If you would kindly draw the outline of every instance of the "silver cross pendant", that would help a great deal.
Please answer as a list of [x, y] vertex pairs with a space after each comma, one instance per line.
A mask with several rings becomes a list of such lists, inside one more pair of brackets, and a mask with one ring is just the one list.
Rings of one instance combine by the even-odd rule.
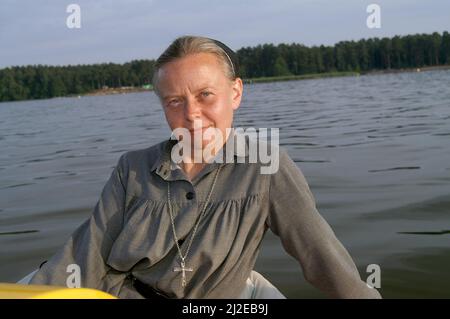
[[181, 261], [181, 267], [176, 267], [172, 270], [175, 272], [182, 272], [182, 287], [185, 287], [186, 285], [186, 271], [192, 272], [194, 270], [191, 268], [186, 268], [185, 263], [184, 261]]

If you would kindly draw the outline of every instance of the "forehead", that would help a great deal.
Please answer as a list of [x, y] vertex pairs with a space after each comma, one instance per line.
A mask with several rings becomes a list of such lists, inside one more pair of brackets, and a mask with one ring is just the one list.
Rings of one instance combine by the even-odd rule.
[[188, 87], [192, 89], [204, 86], [222, 85], [224, 81], [228, 80], [225, 74], [224, 66], [216, 55], [209, 53], [197, 53], [188, 55], [170, 62], [161, 67], [158, 71], [158, 89], [161, 91], [174, 91]]

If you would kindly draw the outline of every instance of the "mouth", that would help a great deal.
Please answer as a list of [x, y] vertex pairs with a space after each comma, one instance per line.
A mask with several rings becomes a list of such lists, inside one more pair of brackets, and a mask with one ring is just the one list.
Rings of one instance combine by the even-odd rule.
[[205, 127], [193, 129], [189, 129], [190, 132], [193, 133], [197, 132], [201, 132], [205, 130], [210, 127], [213, 127], [211, 126], [207, 126]]

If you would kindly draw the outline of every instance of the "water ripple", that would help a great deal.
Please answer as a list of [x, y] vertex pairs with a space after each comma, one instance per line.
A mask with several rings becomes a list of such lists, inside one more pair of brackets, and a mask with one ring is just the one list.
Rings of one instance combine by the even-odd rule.
[[419, 166], [403, 166], [401, 167], [396, 167], [384, 169], [373, 170], [369, 170], [369, 172], [382, 172], [387, 171], [404, 170], [413, 170], [422, 168]]

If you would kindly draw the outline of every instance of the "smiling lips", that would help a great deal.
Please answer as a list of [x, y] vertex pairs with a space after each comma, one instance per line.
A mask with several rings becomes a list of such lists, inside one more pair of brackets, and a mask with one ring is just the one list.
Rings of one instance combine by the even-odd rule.
[[208, 126], [206, 127], [198, 128], [194, 129], [190, 129], [188, 130], [192, 133], [201, 131], [205, 130], [210, 127], [212, 126]]

